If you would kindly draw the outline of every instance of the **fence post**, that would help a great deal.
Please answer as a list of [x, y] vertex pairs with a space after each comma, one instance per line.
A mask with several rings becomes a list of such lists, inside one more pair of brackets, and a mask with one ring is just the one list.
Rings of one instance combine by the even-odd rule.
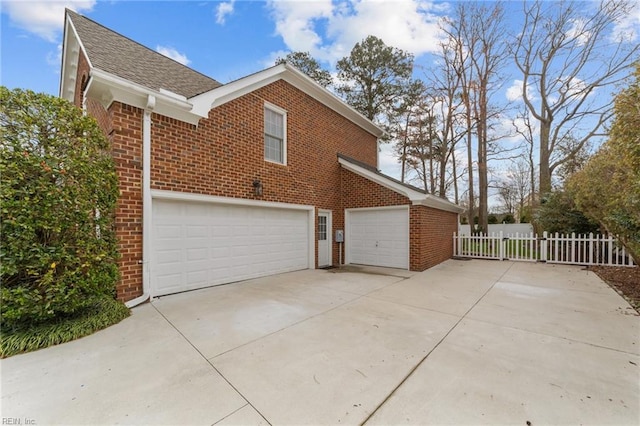
[[499, 253], [500, 259], [501, 261], [505, 260], [505, 255], [504, 257], [505, 251], [505, 241], [503, 235], [503, 231], [500, 231], [499, 235], [500, 241], [500, 255]]
[[456, 236], [456, 232], [454, 232], [453, 235], [453, 256], [458, 256], [457, 251]]
[[589, 249], [589, 265], [593, 265], [594, 251], [593, 237], [593, 233], [590, 233], [589, 236], [588, 251]]
[[547, 262], [547, 238], [548, 236], [547, 231], [543, 231], [543, 236], [541, 240], [539, 240], [539, 248], [541, 255], [541, 259], [539, 259], [543, 262]]

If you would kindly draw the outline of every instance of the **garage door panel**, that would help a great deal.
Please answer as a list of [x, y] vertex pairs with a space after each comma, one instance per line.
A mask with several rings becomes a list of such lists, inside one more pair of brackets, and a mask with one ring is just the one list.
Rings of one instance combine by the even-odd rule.
[[209, 257], [209, 251], [207, 247], [203, 247], [205, 248], [188, 248], [186, 251], [186, 257], [187, 261], [198, 261], [207, 260]]
[[180, 250], [174, 249], [170, 249], [168, 250], [158, 250], [156, 253], [157, 258], [159, 263], [163, 265], [169, 265], [177, 263], [180, 263], [181, 259], [180, 258]]
[[205, 203], [154, 200], [153, 204], [152, 279], [153, 295], [161, 295], [283, 272], [309, 268], [309, 235], [308, 212], [304, 210], [280, 209]]
[[156, 233], [157, 238], [164, 239], [176, 239], [180, 238], [181, 234], [181, 226], [162, 224], [164, 223], [160, 222], [156, 226]]
[[403, 207], [398, 209], [387, 209], [353, 210], [348, 212], [349, 232], [348, 239], [349, 261], [352, 263], [379, 266], [401, 268], [408, 269], [408, 209]]
[[203, 269], [190, 272], [187, 273], [187, 283], [191, 285], [206, 285], [208, 278], [208, 268], [203, 268]]

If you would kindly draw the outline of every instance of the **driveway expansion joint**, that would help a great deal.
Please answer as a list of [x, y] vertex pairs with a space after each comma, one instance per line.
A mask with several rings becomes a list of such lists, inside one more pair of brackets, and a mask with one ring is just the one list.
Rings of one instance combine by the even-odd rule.
[[600, 349], [608, 350], [624, 354], [640, 357], [640, 353], [635, 353], [607, 346], [600, 345], [589, 342], [551, 334], [525, 329], [527, 328], [516, 327], [485, 320], [473, 318], [466, 318], [467, 320], [490, 325], [502, 328], [544, 337], [553, 338], [562, 340], [573, 343], [580, 344]]
[[447, 338], [458, 326], [475, 307], [493, 288], [509, 271], [513, 267], [513, 263], [506, 269], [499, 278], [495, 279], [493, 283], [481, 296], [458, 320], [444, 335], [424, 357], [412, 368], [410, 370], [400, 382], [360, 424], [361, 426], [366, 424], [390, 399], [400, 388], [415, 372], [428, 358]]
[[244, 407], [248, 405], [252, 407], [269, 425], [271, 424], [259, 410], [250, 402], [246, 396], [242, 394], [238, 388], [232, 384], [230, 380], [229, 380], [214, 366], [210, 360], [206, 358], [202, 352], [168, 319], [157, 307], [152, 304], [153, 307], [158, 313], [176, 332], [180, 334], [189, 345], [196, 351], [227, 384], [239, 395], [248, 403], [228, 415], [225, 418], [231, 415]]

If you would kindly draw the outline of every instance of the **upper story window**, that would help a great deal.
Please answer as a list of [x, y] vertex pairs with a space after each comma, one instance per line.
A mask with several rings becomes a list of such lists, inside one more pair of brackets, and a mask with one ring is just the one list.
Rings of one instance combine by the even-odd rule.
[[264, 112], [264, 156], [265, 160], [282, 164], [286, 164], [286, 111], [283, 110], [273, 105], [265, 103]]

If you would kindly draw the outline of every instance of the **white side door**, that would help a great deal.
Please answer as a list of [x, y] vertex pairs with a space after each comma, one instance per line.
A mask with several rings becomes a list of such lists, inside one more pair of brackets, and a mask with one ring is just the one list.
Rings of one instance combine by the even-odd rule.
[[332, 262], [331, 256], [332, 230], [332, 216], [330, 211], [321, 211], [318, 213], [317, 226], [318, 256], [318, 267], [322, 267], [331, 266]]

